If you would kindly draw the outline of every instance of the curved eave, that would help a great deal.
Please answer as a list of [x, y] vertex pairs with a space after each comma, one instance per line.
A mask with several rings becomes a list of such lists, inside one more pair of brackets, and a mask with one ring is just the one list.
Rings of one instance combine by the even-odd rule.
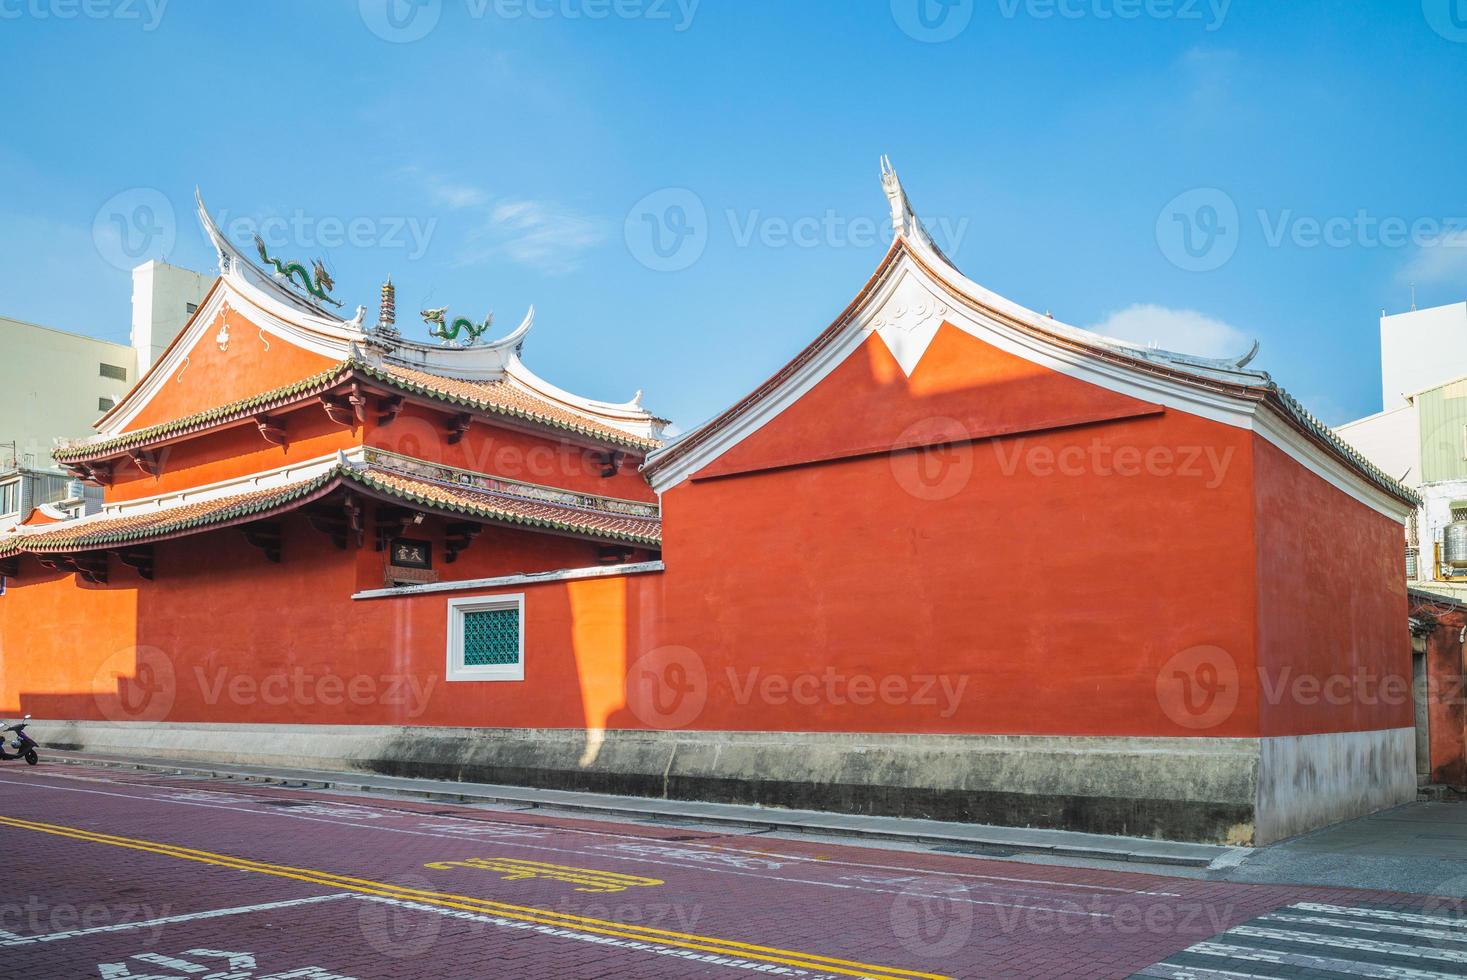
[[80, 442], [53, 450], [53, 459], [62, 464], [93, 462], [119, 457], [133, 450], [144, 449], [186, 436], [198, 434], [234, 424], [259, 414], [291, 406], [328, 391], [350, 380], [351, 366], [348, 361], [299, 382], [200, 413], [95, 442]]
[[639, 535], [606, 529], [591, 530], [571, 523], [532, 517], [493, 507], [448, 502], [443, 500], [405, 491], [376, 479], [369, 473], [349, 471], [343, 481], [389, 499], [411, 503], [425, 510], [445, 516], [466, 515], [506, 526], [527, 527], [597, 541], [638, 544], [657, 549], [661, 547], [661, 535]]
[[360, 378], [396, 394], [409, 395], [430, 403], [472, 409], [490, 417], [504, 418], [574, 434], [598, 446], [611, 446], [643, 453], [662, 445], [654, 440], [644, 440], [630, 434], [618, 435], [486, 400], [461, 397], [407, 381], [363, 362], [348, 361], [297, 383], [201, 413], [101, 441], [78, 443], [55, 450], [52, 456], [62, 465], [93, 463], [123, 457], [129, 453], [230, 426], [262, 414], [297, 406], [309, 399], [320, 396]]
[[47, 524], [46, 530], [33, 535], [17, 534], [0, 541], [0, 559], [22, 554], [41, 555], [117, 549], [126, 546], [138, 546], [256, 521], [290, 511], [329, 494], [336, 486], [341, 471], [336, 470], [289, 488], [282, 489], [257, 501], [246, 502], [201, 516], [188, 517], [143, 529], [106, 532], [59, 541], [27, 540], [62, 529]]
[[[502, 527], [527, 528], [596, 542], [639, 545], [660, 551], [661, 533], [638, 534], [602, 527], [590, 528], [565, 520], [519, 514], [506, 507], [450, 501], [404, 490], [346, 463], [314, 478], [281, 490], [261, 493], [258, 498], [199, 515], [194, 515], [141, 528], [87, 534], [83, 524], [78, 535], [65, 537], [63, 528], [50, 525], [32, 533], [13, 533], [0, 540], [0, 559], [26, 555], [39, 556], [113, 550], [146, 545], [279, 516], [326, 497], [339, 488], [349, 487], [378, 500], [411, 504], [420, 510], [444, 517], [465, 516]], [[60, 540], [45, 540], [55, 534]]]
[[1001, 297], [967, 279], [936, 251], [899, 234], [867, 283], [830, 326], [783, 368], [730, 408], [649, 457], [642, 470], [649, 478], [675, 461], [708, 444], [778, 390], [827, 349], [855, 322], [905, 258], [941, 287], [953, 301], [973, 313], [1034, 337], [1046, 344], [1137, 373], [1243, 403], [1262, 406], [1363, 479], [1396, 500], [1412, 506], [1419, 506], [1419, 497], [1373, 465], [1304, 409], [1265, 373], [1210, 360], [1125, 344], [1054, 320]]
[[478, 399], [439, 391], [396, 376], [380, 368], [367, 364], [360, 364], [355, 367], [363, 376], [406, 394], [414, 394], [447, 404], [476, 409], [487, 414], [530, 422], [563, 431], [572, 432], [596, 443], [632, 449], [644, 454], [661, 446], [658, 440], [641, 438], [628, 433], [611, 433], [567, 422], [527, 410], [504, 405], [484, 399]]

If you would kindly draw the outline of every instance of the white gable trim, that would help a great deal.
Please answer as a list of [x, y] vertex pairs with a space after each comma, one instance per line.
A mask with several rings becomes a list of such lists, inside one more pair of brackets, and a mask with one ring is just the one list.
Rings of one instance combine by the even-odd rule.
[[[1410, 507], [1372, 484], [1253, 400], [1213, 391], [1048, 342], [1039, 334], [1016, 327], [984, 311], [980, 298], [968, 298], [932, 275], [904, 249], [860, 308], [849, 316], [844, 327], [817, 355], [799, 367], [788, 379], [709, 439], [651, 473], [650, 482], [659, 495], [675, 487], [754, 434], [824, 380], [873, 333], [879, 333], [907, 371], [914, 369], [942, 321], [1004, 351], [1066, 376], [1174, 410], [1259, 434], [1306, 468], [1373, 510], [1404, 523]], [[1039, 316], [1026, 310], [1025, 321]]]
[[225, 309], [233, 310], [251, 322], [259, 331], [235, 332], [230, 344], [255, 344], [270, 343], [283, 342], [321, 355], [333, 361], [346, 361], [350, 348], [350, 336], [343, 330], [339, 339], [299, 327], [257, 302], [253, 290], [242, 290], [230, 277], [224, 277], [196, 313], [179, 338], [98, 427], [97, 441], [121, 434], [168, 384], [186, 379], [187, 361], [200, 343], [215, 343], [214, 323]]

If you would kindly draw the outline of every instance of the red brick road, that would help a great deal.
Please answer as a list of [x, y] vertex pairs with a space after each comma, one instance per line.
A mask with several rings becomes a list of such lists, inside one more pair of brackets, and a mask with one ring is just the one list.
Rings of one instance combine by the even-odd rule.
[[5, 894], [0, 894], [0, 976], [237, 980], [405, 977], [630, 978], [765, 975], [817, 977], [1069, 977], [1350, 976], [1426, 977], [1467, 975], [1467, 932], [1450, 911], [1419, 897], [1304, 887], [1261, 886], [778, 839], [752, 834], [550, 817], [539, 811], [341, 796], [238, 783], [47, 765], [0, 769], [0, 830], [6, 842]]

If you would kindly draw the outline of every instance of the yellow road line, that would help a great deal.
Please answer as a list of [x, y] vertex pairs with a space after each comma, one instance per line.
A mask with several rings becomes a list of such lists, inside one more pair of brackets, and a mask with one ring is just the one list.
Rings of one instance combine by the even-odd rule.
[[505, 918], [616, 937], [874, 980], [950, 980], [942, 975], [886, 967], [788, 950], [567, 914], [531, 906], [516, 905], [485, 899], [406, 887], [322, 871], [268, 863], [164, 843], [123, 837], [76, 828], [0, 816], [0, 824], [73, 839], [142, 851], [222, 867], [292, 879], [364, 894], [416, 901], [437, 906], [497, 915]]

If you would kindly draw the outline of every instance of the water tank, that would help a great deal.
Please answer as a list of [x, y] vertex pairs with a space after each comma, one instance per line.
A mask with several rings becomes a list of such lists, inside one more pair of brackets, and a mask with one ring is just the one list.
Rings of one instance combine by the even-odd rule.
[[1467, 521], [1460, 521], [1445, 526], [1443, 533], [1443, 544], [1442, 559], [1446, 564], [1455, 569], [1467, 568]]

